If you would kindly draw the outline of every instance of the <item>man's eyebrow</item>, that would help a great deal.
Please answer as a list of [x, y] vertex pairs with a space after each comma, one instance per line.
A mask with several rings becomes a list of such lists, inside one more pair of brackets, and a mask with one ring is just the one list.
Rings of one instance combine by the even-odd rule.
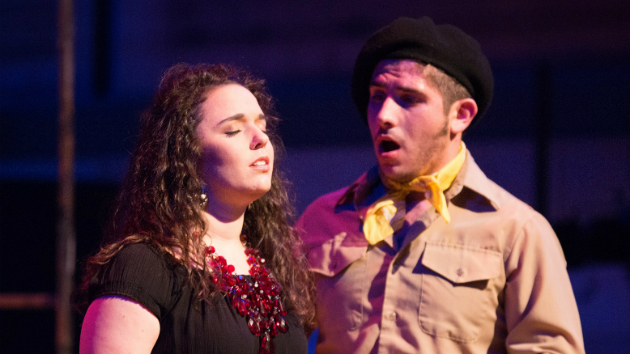
[[[400, 91], [405, 93], [420, 94], [422, 93], [418, 90], [413, 88], [402, 86], [396, 86], [396, 91]], [[384, 83], [373, 81], [371, 82], [370, 83], [370, 87], [385, 88], [387, 85]]]
[[382, 88], [386, 87], [386, 84], [374, 81], [371, 81], [369, 85], [370, 87], [374, 86], [375, 87]]
[[397, 91], [401, 91], [405, 93], [417, 94], [421, 94], [421, 92], [419, 90], [412, 88], [401, 86], [396, 88]]

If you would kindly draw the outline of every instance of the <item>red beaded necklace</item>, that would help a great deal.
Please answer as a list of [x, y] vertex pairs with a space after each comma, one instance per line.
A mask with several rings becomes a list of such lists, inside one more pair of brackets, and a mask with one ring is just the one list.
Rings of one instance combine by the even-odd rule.
[[241, 240], [246, 246], [245, 253], [248, 257], [247, 261], [250, 266], [251, 279], [245, 276], [232, 274], [235, 269], [233, 265], [229, 265], [223, 256], [217, 255], [213, 246], [207, 246], [205, 250], [206, 259], [212, 274], [212, 280], [223, 293], [227, 295], [233, 307], [238, 311], [241, 316], [245, 316], [251, 333], [260, 337], [260, 354], [275, 354], [272, 338], [280, 332], [285, 334], [288, 330], [288, 325], [285, 318], [286, 312], [280, 296], [281, 288], [265, 266], [265, 259], [260, 257], [259, 250], [250, 248], [246, 243], [246, 236], [241, 234]]

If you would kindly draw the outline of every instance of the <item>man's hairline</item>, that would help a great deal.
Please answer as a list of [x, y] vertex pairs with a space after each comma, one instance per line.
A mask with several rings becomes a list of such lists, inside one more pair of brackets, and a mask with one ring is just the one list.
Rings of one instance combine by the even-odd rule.
[[[469, 96], [474, 100], [466, 88], [455, 78], [441, 69], [430, 63], [420, 61], [415, 59], [407, 58], [393, 59], [395, 58], [385, 58], [376, 63], [372, 71], [370, 80], [368, 85], [368, 89], [373, 86], [380, 87], [385, 85], [374, 85], [374, 73], [376, 69], [382, 62], [387, 61], [397, 62], [408, 61], [417, 65], [415, 67], [420, 69], [419, 75], [420, 74], [424, 76], [431, 87], [437, 90], [442, 100], [444, 113], [447, 114], [453, 104], [461, 99], [454, 100], [448, 104], [448, 109], [445, 100], [444, 93], [437, 83], [433, 74], [440, 73], [447, 76], [451, 79], [455, 81], [455, 83], [463, 87], [467, 91]], [[404, 88], [405, 91], [414, 92], [419, 92], [411, 88]]]

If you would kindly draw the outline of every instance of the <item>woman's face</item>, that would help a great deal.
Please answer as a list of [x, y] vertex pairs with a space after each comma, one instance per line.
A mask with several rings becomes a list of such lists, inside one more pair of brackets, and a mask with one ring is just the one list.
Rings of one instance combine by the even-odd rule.
[[211, 89], [200, 108], [201, 120], [197, 128], [197, 133], [200, 140], [202, 151], [203, 178], [207, 186], [207, 194], [211, 205], [226, 204], [237, 206], [245, 206], [264, 195], [271, 187], [274, 156], [274, 150], [266, 133], [266, 118], [256, 99], [249, 90], [239, 84], [227, 84]]

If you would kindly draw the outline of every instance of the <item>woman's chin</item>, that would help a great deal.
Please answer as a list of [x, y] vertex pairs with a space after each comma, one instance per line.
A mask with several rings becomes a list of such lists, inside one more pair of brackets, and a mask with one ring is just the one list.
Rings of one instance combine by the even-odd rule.
[[271, 186], [269, 185], [267, 186], [260, 186], [251, 190], [250, 190], [248, 194], [251, 200], [251, 202], [253, 202], [261, 198], [269, 191]]

